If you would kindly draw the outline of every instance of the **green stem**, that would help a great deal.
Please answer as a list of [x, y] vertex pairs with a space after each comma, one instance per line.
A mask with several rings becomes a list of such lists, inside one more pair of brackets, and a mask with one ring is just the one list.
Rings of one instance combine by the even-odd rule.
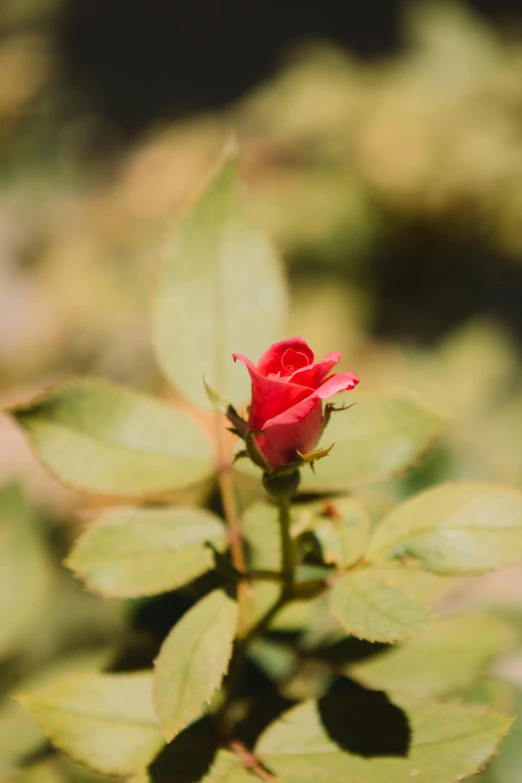
[[[291, 525], [290, 504], [288, 500], [278, 500], [281, 537], [281, 572], [259, 571], [257, 575], [262, 578], [274, 579], [282, 583], [281, 592], [277, 601], [248, 631], [237, 640], [228, 678], [227, 685], [227, 705], [233, 700], [239, 687], [248, 648], [254, 638], [263, 632], [269, 625], [271, 621], [283, 607], [295, 598], [295, 551], [290, 532]], [[250, 575], [255, 577], [255, 571]]]
[[287, 595], [292, 593], [295, 582], [295, 556], [294, 547], [290, 531], [291, 526], [290, 505], [289, 500], [283, 500], [279, 502], [279, 515], [281, 538], [282, 564], [283, 594]]

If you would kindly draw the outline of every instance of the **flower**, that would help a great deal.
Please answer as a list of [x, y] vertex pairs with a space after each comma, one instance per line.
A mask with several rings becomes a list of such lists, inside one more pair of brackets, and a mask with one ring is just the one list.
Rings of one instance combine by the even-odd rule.
[[286, 466], [298, 459], [298, 452], [304, 454], [311, 451], [316, 445], [322, 432], [324, 421], [322, 401], [341, 391], [353, 389], [360, 380], [354, 373], [340, 373], [329, 375], [330, 371], [340, 361], [341, 353], [330, 353], [321, 361], [315, 362], [313, 353], [303, 337], [294, 337], [273, 344], [261, 357], [257, 365], [241, 354], [233, 354], [233, 359], [246, 365], [252, 381], [252, 398], [249, 410], [248, 430], [262, 434], [252, 434], [256, 447], [268, 469], [273, 470]]

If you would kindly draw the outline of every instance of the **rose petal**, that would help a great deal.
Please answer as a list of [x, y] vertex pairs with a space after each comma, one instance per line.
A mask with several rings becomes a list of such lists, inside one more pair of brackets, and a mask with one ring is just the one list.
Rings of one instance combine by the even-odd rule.
[[338, 373], [328, 377], [317, 390], [318, 396], [322, 399], [327, 399], [340, 391], [351, 390], [359, 383], [359, 379], [357, 375], [353, 373]]
[[296, 371], [309, 365], [309, 360], [307, 355], [290, 347], [285, 352], [281, 358], [281, 367], [285, 374], [290, 375]]
[[238, 361], [238, 360], [244, 364], [248, 369], [256, 369], [255, 365], [250, 359], [243, 355], [238, 353], [233, 353], [232, 355], [234, 362]]
[[[301, 421], [309, 415], [316, 405], [319, 400], [326, 399], [341, 391], [353, 389], [360, 380], [354, 373], [340, 373], [332, 376], [325, 381], [321, 386], [306, 397], [280, 413], [265, 421], [263, 428], [265, 431], [274, 426], [294, 424]], [[293, 387], [293, 384], [288, 384], [289, 389]]]
[[249, 428], [256, 430], [264, 429], [265, 422], [280, 412], [292, 407], [312, 393], [312, 389], [295, 384], [289, 384], [285, 381], [274, 376], [266, 377], [260, 374], [248, 359], [245, 363], [245, 358], [238, 354], [237, 358], [246, 364], [252, 383], [252, 398], [249, 416]]
[[308, 386], [314, 389], [318, 387], [323, 379], [339, 361], [341, 357], [341, 353], [335, 352], [329, 354], [320, 362], [314, 363], [295, 371], [289, 379], [289, 381], [297, 383], [303, 386]]
[[276, 426], [268, 428], [263, 434], [254, 437], [257, 446], [268, 466], [274, 469], [288, 464], [297, 458], [297, 451], [305, 453], [313, 449], [316, 444], [321, 432], [323, 422], [323, 418], [320, 401], [316, 401], [315, 406], [307, 417], [297, 424]]
[[305, 355], [308, 363], [312, 363], [314, 359], [314, 355], [303, 337], [298, 336], [275, 343], [263, 353], [257, 365], [257, 371], [263, 375], [276, 374], [281, 370], [281, 360], [284, 353], [289, 349], [293, 349]]

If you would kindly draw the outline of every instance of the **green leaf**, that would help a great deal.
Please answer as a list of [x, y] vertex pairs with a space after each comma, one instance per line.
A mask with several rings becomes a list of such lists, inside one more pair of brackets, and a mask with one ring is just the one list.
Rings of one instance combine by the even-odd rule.
[[409, 638], [427, 632], [430, 628], [433, 618], [430, 608], [423, 602], [416, 598], [412, 598], [381, 576], [379, 569], [365, 568], [345, 575], [336, 582], [330, 592], [330, 612], [346, 632], [359, 638], [371, 641], [391, 642]]
[[341, 497], [304, 506], [300, 514], [300, 529], [304, 521], [308, 530], [312, 530], [319, 543], [325, 563], [346, 567], [353, 565], [364, 555], [369, 541], [370, 519], [362, 505], [356, 499]]
[[104, 595], [129, 598], [156, 594], [178, 588], [212, 568], [213, 562], [212, 552], [205, 544], [209, 542], [222, 549], [226, 541], [226, 531], [221, 519], [202, 509], [177, 507], [172, 508], [121, 509], [108, 512], [88, 527], [80, 537], [66, 562], [76, 575], [87, 582], [89, 588]]
[[455, 577], [442, 576], [404, 565], [399, 562], [394, 562], [390, 565], [378, 566], [379, 576], [381, 580], [402, 590], [410, 596], [432, 605], [440, 598], [455, 589], [462, 581]]
[[41, 617], [49, 596], [51, 581], [51, 570], [44, 544], [41, 540], [26, 500], [18, 486], [13, 483], [0, 488], [0, 618], [0, 657], [11, 655], [31, 634]]
[[45, 737], [34, 721], [20, 705], [9, 697], [0, 706], [0, 774], [6, 762], [13, 762], [35, 752], [39, 747], [45, 743]]
[[155, 664], [154, 697], [157, 712], [166, 735], [169, 741], [202, 712], [221, 683], [230, 659], [236, 630], [238, 613], [237, 604], [222, 591], [216, 589], [190, 609], [174, 627], [163, 644]]
[[153, 316], [153, 338], [159, 360], [169, 378], [181, 393], [200, 406], [208, 407], [202, 375], [219, 396], [238, 404], [248, 399], [250, 386], [249, 376], [244, 367], [234, 365], [231, 354], [238, 351], [257, 361], [269, 345], [281, 337], [286, 305], [285, 290], [279, 265], [272, 249], [263, 236], [245, 220], [239, 196], [235, 161], [229, 156], [225, 159], [206, 189], [187, 215], [169, 236], [163, 250], [163, 264], [159, 276]]
[[103, 774], [129, 776], [137, 772], [149, 763], [163, 744], [163, 738], [152, 703], [152, 676], [149, 672], [129, 674], [106, 674], [66, 676], [47, 682], [43, 686], [16, 696], [22, 705], [28, 710], [54, 745], [64, 753], [93, 770]]
[[302, 489], [340, 489], [385, 479], [400, 473], [417, 462], [434, 443], [441, 430], [444, 420], [439, 414], [418, 402], [404, 396], [361, 395], [350, 392], [350, 402], [356, 403], [346, 411], [334, 413], [317, 447], [328, 447], [333, 440], [335, 444], [327, 459], [317, 464], [315, 477], [310, 471], [302, 471]]
[[[243, 533], [249, 549], [249, 563], [252, 569], [270, 569], [279, 570], [281, 565], [281, 552], [280, 529], [278, 519], [278, 511], [276, 507], [266, 502], [258, 502], [249, 506], [245, 512], [242, 519]], [[295, 522], [295, 507], [291, 507], [292, 520]]]
[[200, 783], [255, 783], [259, 778], [241, 766], [239, 758], [234, 754], [229, 751], [224, 750], [220, 750], [217, 754], [214, 762], [209, 772], [205, 777], [201, 779]]
[[285, 713], [262, 734], [255, 750], [269, 770], [286, 783], [331, 783], [409, 783], [416, 779], [421, 783], [452, 783], [478, 771], [495, 752], [499, 742], [509, 729], [511, 719], [452, 704], [439, 704], [427, 701], [417, 701], [405, 696], [393, 695], [393, 702], [406, 712], [412, 729], [412, 740], [408, 757], [380, 757], [368, 758], [342, 751], [329, 737], [321, 722], [318, 706], [315, 702], [304, 703]]
[[515, 708], [516, 694], [511, 683], [494, 675], [483, 674], [472, 686], [463, 693], [459, 695], [459, 701], [465, 705], [477, 705], [488, 708], [491, 711], [499, 713], [506, 713], [510, 714], [517, 711]]
[[26, 431], [39, 458], [57, 477], [73, 487], [90, 492], [112, 495], [133, 497], [175, 491], [207, 479], [213, 472], [211, 445], [197, 425], [183, 412], [124, 388], [94, 379], [74, 379], [52, 389], [26, 406], [10, 411]]
[[442, 697], [465, 691], [474, 683], [493, 660], [516, 644], [516, 633], [509, 623], [491, 615], [454, 616], [440, 620], [430, 634], [410, 640], [379, 655], [349, 668], [349, 675], [371, 688], [386, 690], [399, 690], [417, 697]]
[[415, 561], [424, 569], [442, 574], [462, 574], [479, 573], [499, 568], [522, 558], [522, 494], [516, 490], [499, 485], [476, 482], [444, 484], [420, 493], [391, 511], [376, 528], [367, 557], [376, 560], [388, 557], [404, 557]]
[[66, 783], [108, 783], [108, 779], [105, 775], [101, 775], [86, 768], [85, 766], [77, 764], [63, 755], [60, 759], [60, 772], [64, 775]]
[[[394, 586], [411, 598], [417, 599], [432, 607], [437, 599], [452, 590], [458, 580], [452, 577], [443, 577], [417, 569], [410, 568], [394, 562], [393, 566], [379, 567], [377, 576], [380, 581], [388, 586]], [[341, 629], [328, 610], [329, 591], [315, 599], [316, 610], [307, 623], [305, 632], [301, 639], [301, 645], [306, 649], [313, 650], [319, 645], [332, 644], [345, 637], [345, 632]]]
[[488, 768], [493, 783], [522, 783], [522, 694], [518, 691], [516, 700], [515, 711], [518, 716], [515, 721], [510, 732], [502, 744], [501, 753], [494, 758]]
[[[281, 609], [269, 624], [268, 629], [282, 631], [299, 631], [307, 628], [317, 610], [317, 598], [310, 600], [297, 600], [293, 601]], [[275, 582], [254, 580], [250, 586], [249, 597], [250, 626], [254, 625], [277, 601], [281, 592], [281, 586]]]
[[66, 779], [63, 775], [55, 759], [50, 759], [42, 761], [21, 769], [8, 778], [2, 778], [2, 783], [66, 783]]
[[250, 646], [249, 653], [249, 657], [273, 680], [279, 680], [290, 677], [294, 672], [297, 659], [295, 654], [287, 645], [275, 642], [269, 639], [258, 637], [253, 640]]

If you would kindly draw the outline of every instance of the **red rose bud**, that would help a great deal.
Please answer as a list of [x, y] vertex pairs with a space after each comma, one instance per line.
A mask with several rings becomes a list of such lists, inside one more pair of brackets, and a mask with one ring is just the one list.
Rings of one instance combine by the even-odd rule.
[[341, 353], [331, 353], [319, 362], [315, 362], [313, 352], [302, 337], [294, 337], [274, 344], [263, 354], [256, 367], [251, 360], [240, 354], [233, 354], [234, 361], [240, 360], [247, 366], [252, 382], [252, 398], [249, 411], [248, 429], [262, 434], [252, 434], [252, 438], [267, 467], [271, 470], [277, 470], [299, 459], [298, 453], [305, 454], [314, 449], [322, 432], [324, 421], [322, 402], [338, 392], [353, 389], [360, 380], [354, 373], [340, 373], [329, 375], [330, 371], [340, 361]]

